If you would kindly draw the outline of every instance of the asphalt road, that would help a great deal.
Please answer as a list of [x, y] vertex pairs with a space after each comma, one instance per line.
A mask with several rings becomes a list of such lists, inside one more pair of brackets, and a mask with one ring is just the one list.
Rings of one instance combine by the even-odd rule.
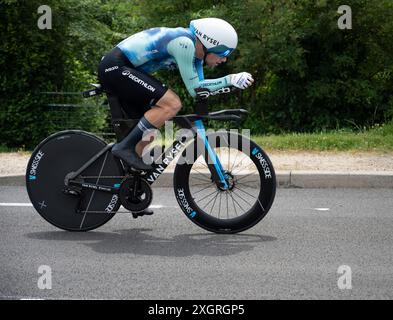
[[[393, 189], [278, 189], [275, 202], [269, 214], [255, 227], [239, 235], [218, 235], [206, 232], [191, 223], [178, 207], [171, 188], [154, 189], [154, 204], [157, 208], [154, 215], [135, 219], [129, 214], [119, 213], [105, 225], [94, 231], [83, 233], [72, 233], [58, 230], [42, 219], [31, 206], [15, 206], [29, 203], [24, 187], [0, 187], [0, 298], [15, 299], [29, 298], [60, 299], [315, 299], [393, 299]], [[42, 264], [51, 267], [51, 289], [39, 289], [38, 281], [41, 276], [37, 271]]]

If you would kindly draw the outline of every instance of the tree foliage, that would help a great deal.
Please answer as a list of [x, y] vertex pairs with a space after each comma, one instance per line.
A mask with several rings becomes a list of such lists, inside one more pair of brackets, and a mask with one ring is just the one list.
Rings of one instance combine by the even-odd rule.
[[[248, 109], [252, 115], [244, 125], [256, 132], [273, 133], [293, 131], [301, 132], [359, 126], [368, 126], [390, 120], [393, 116], [393, 2], [389, 0], [349, 0], [345, 3], [352, 8], [352, 30], [340, 30], [336, 24], [340, 14], [336, 11], [342, 3], [337, 0], [225, 0], [188, 1], [172, 0], [138, 1], [116, 0], [49, 0], [45, 3], [52, 8], [53, 18], [52, 30], [41, 30], [37, 28], [38, 8], [42, 3], [37, 0], [0, 0], [0, 30], [2, 37], [0, 45], [0, 124], [3, 129], [0, 133], [0, 141], [10, 146], [33, 146], [51, 129], [45, 124], [50, 123], [43, 106], [48, 102], [38, 93], [45, 91], [82, 91], [89, 81], [96, 81], [97, 66], [102, 55], [123, 39], [133, 33], [154, 26], [187, 27], [191, 19], [214, 16], [226, 19], [234, 25], [239, 35], [239, 45], [226, 64], [212, 70], [205, 69], [206, 78], [218, 77], [230, 73], [245, 71], [252, 73], [256, 81], [253, 87], [230, 97], [214, 98], [215, 108], [231, 108], [242, 107]], [[184, 112], [190, 112], [192, 103], [177, 72], [159, 72], [157, 76], [174, 89], [181, 97], [185, 105]]]

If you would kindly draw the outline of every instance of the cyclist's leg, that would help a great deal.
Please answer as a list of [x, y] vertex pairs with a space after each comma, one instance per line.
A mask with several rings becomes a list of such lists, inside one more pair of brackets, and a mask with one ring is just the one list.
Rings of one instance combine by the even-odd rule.
[[164, 96], [168, 89], [165, 85], [155, 78], [145, 73], [135, 69], [125, 56], [122, 53], [120, 49], [115, 48], [101, 61], [99, 69], [99, 77], [101, 82], [105, 89], [114, 94], [119, 98], [126, 103], [126, 108], [125, 112], [130, 116], [136, 117], [137, 116], [141, 117]]
[[[179, 97], [171, 90], [169, 88], [162, 98], [149, 110], [143, 116], [152, 124], [157, 128], [159, 128], [168, 120], [172, 118], [180, 111], [181, 107], [181, 101]], [[145, 153], [144, 150], [147, 150], [148, 145], [154, 140], [154, 136], [150, 136], [148, 135], [141, 140], [136, 146], [136, 151], [140, 156]]]
[[168, 120], [174, 117], [180, 110], [182, 106], [180, 98], [178, 97], [176, 93], [169, 89], [168, 89], [164, 95], [157, 101], [156, 105], [146, 112], [144, 115], [155, 127], [159, 128]]
[[[121, 100], [125, 102], [127, 107], [133, 110], [125, 110], [127, 113], [138, 114], [139, 122], [123, 140], [116, 144], [112, 149], [112, 153], [123, 160], [131, 166], [138, 169], [145, 170], [151, 169], [151, 167], [143, 162], [136, 150], [136, 145], [142, 138], [146, 134], [150, 131], [154, 131], [157, 127], [144, 117], [144, 114], [147, 110], [164, 96], [168, 89], [159, 81], [151, 76], [127, 66], [123, 66], [118, 69], [111, 71], [109, 75], [104, 75], [111, 91], [118, 96]], [[142, 145], [147, 143], [144, 141], [138, 149], [140, 152]]]
[[142, 157], [143, 154], [148, 150], [148, 146], [153, 142], [155, 137], [154, 133], [150, 133], [152, 134], [148, 134], [142, 138], [142, 140], [137, 143], [135, 149], [137, 154]]

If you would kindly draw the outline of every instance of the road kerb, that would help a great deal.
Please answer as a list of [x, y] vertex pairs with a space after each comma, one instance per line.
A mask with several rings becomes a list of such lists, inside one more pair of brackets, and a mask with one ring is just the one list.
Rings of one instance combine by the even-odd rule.
[[[347, 173], [339, 172], [307, 171], [276, 171], [277, 180], [277, 184], [279, 188], [357, 188], [393, 188], [393, 172], [351, 172]], [[7, 176], [0, 176], [0, 186], [25, 186], [25, 175], [9, 175]], [[154, 184], [155, 187], [172, 187], [173, 183], [173, 172], [164, 172], [157, 180]]]

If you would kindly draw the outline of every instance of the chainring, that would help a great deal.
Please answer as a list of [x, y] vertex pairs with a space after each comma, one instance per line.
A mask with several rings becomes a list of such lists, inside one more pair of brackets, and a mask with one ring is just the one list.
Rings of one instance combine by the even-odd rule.
[[[153, 196], [152, 191], [150, 185], [146, 180], [139, 177], [126, 177], [122, 182], [119, 191], [119, 195], [121, 203], [123, 207], [132, 212], [140, 212], [147, 208], [151, 204]], [[134, 193], [134, 188], [136, 190]]]

